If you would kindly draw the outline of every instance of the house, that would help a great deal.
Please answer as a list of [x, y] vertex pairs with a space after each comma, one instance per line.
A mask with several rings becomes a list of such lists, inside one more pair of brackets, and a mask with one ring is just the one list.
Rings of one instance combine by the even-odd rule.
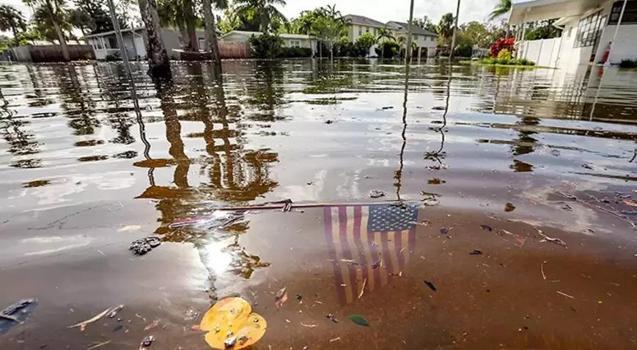
[[[120, 54], [120, 50], [116, 36], [115, 31], [109, 31], [84, 36], [84, 40], [92, 47], [97, 60], [105, 60], [109, 58], [119, 58]], [[146, 32], [144, 27], [121, 29], [122, 38], [129, 57], [131, 59], [146, 59], [146, 52], [145, 40]], [[173, 59], [180, 59], [185, 43], [180, 32], [170, 28], [161, 28], [161, 34], [162, 40], [170, 58]], [[207, 42], [204, 30], [197, 30], [196, 34], [200, 50], [207, 51]]]
[[[311, 36], [300, 34], [292, 34], [282, 33], [277, 35], [283, 40], [283, 46], [286, 47], [307, 48], [311, 49], [312, 55], [313, 57], [317, 50], [317, 39]], [[225, 34], [220, 37], [220, 43], [248, 43], [251, 36], [259, 36], [263, 34], [261, 32], [245, 31], [234, 30]]]
[[351, 42], [356, 42], [360, 36], [361, 36], [365, 33], [371, 33], [375, 38], [378, 34], [378, 29], [385, 28], [385, 24], [370, 18], [363, 16], [349, 14], [343, 17], [347, 23], [348, 29], [348, 36]]
[[[348, 37], [353, 43], [357, 41], [359, 37], [366, 33], [370, 33], [377, 38], [380, 29], [388, 29], [397, 41], [400, 38], [406, 39], [408, 29], [408, 24], [404, 22], [392, 21], [385, 23], [363, 16], [349, 14], [344, 17], [348, 27]], [[435, 55], [436, 51], [436, 42], [437, 34], [433, 33], [414, 25], [411, 26], [412, 37], [412, 41], [418, 49], [418, 58], [422, 57], [431, 57]], [[370, 56], [375, 56], [375, 44], [370, 50]]]
[[[52, 42], [35, 40], [27, 44], [7, 49], [2, 59], [9, 61], [28, 62], [60, 62], [64, 61], [64, 57], [61, 46]], [[81, 44], [79, 41], [75, 44], [68, 40], [67, 45], [70, 61], [85, 60], [89, 60], [94, 59], [93, 51], [90, 46]]]
[[[617, 64], [624, 60], [637, 58], [637, 0], [513, 0], [509, 23], [520, 28], [517, 33], [518, 43], [516, 48], [518, 57], [526, 58], [535, 62], [539, 65], [571, 69], [579, 65], [604, 63]], [[558, 18], [554, 25], [562, 30], [561, 36], [553, 39], [527, 41], [523, 40], [526, 29], [529, 22], [546, 20]]]
[[[96, 60], [104, 60], [112, 58], [120, 58], [120, 50], [116, 36], [115, 31], [111, 31], [107, 32], [103, 32], [84, 36], [85, 41], [92, 47]], [[141, 27], [135, 28], [123, 29], [121, 30], [122, 38], [128, 54], [128, 57], [132, 59], [137, 58], [146, 58], [146, 51], [144, 42], [145, 28]]]
[[[437, 40], [437, 34], [424, 29], [415, 25], [411, 25], [412, 43], [417, 47], [419, 60], [421, 56], [426, 57], [432, 57], [436, 54]], [[404, 22], [391, 21], [386, 24], [387, 28], [391, 30], [396, 39], [402, 38], [406, 38], [408, 31], [408, 24]]]

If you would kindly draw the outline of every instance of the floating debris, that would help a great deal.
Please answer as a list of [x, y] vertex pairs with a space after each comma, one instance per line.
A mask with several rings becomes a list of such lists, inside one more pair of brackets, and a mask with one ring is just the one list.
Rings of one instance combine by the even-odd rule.
[[424, 282], [432, 291], [437, 292], [437, 289], [433, 282], [432, 282], [425, 280]]
[[275, 305], [277, 309], [281, 308], [283, 305], [288, 299], [287, 288], [283, 287], [276, 293], [275, 298]]
[[483, 254], [482, 251], [478, 250], [479, 249], [474, 249], [473, 251], [468, 254], [473, 255], [481, 255]]
[[333, 322], [334, 323], [338, 323], [339, 321], [335, 316], [333, 313], [329, 313], [326, 317], [327, 318]]
[[84, 331], [88, 325], [97, 321], [114, 311], [121, 307], [123, 308], [123, 305], [118, 305], [120, 306], [110, 307], [98, 314], [89, 319], [86, 320], [69, 326], [66, 328], [75, 328], [80, 327], [80, 331]]
[[490, 232], [494, 231], [492, 227], [488, 225], [483, 224], [479, 226], [482, 228], [480, 229]]
[[571, 299], [575, 299], [576, 298], [571, 295], [565, 293], [558, 290], [557, 292], [556, 290], [556, 293]]
[[369, 194], [369, 197], [374, 199], [376, 198], [380, 198], [385, 196], [385, 193], [383, 191], [377, 190], [371, 190]]
[[161, 244], [161, 238], [154, 236], [151, 236], [133, 241], [128, 248], [136, 255], [143, 255], [149, 252], [153, 249], [157, 247]]
[[221, 300], [209, 309], [203, 317], [200, 325], [200, 329], [207, 332], [205, 339], [208, 345], [215, 349], [231, 349], [236, 350], [248, 347], [254, 344], [262, 338], [266, 331], [267, 323], [263, 317], [257, 314], [252, 312], [252, 308], [248, 302], [244, 299], [236, 297], [230, 297]]
[[348, 317], [351, 321], [360, 326], [362, 326], [369, 327], [370, 325], [367, 319], [365, 319], [362, 315], [356, 314], [351, 314], [353, 315], [349, 315]]
[[33, 310], [37, 304], [37, 299], [32, 298], [30, 299], [23, 299], [1, 310], [0, 311], [0, 334], [7, 332], [11, 328], [24, 322]]
[[540, 230], [538, 230], [538, 234], [544, 238], [539, 242], [550, 242], [565, 247], [563, 248], [567, 248], [567, 243], [559, 238], [550, 237], [546, 235]]
[[511, 203], [509, 202], [505, 204], [505, 212], [511, 212], [515, 210], [517, 208]]
[[111, 311], [108, 315], [109, 318], [114, 318], [120, 310], [121, 311], [124, 307], [124, 305], [120, 305], [111, 310]]
[[107, 341], [102, 342], [89, 347], [85, 350], [93, 350], [99, 348], [103, 346], [111, 343], [111, 340], [107, 340]]
[[441, 228], [440, 229], [440, 233], [443, 235], [448, 235], [450, 230], [451, 230], [451, 228], [443, 227]]
[[151, 335], [149, 335], [144, 338], [140, 344], [140, 350], [147, 348], [151, 346], [155, 340], [155, 337]]

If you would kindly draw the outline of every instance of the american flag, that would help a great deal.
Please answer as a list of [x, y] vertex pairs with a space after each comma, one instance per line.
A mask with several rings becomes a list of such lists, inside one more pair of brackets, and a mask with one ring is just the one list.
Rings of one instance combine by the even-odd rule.
[[387, 284], [388, 275], [401, 273], [405, 267], [409, 256], [415, 245], [416, 224], [418, 217], [418, 209], [416, 205], [375, 204], [373, 205], [356, 205], [328, 206], [324, 207], [324, 230], [330, 255], [333, 265], [338, 295], [341, 304], [347, 304], [356, 300], [363, 289], [366, 294]]

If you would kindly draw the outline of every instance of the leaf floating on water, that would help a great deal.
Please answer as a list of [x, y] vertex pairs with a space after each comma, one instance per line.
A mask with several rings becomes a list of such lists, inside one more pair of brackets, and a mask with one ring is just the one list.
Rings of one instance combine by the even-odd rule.
[[275, 296], [275, 305], [277, 308], [281, 308], [283, 305], [288, 299], [287, 289], [288, 288], [284, 287], [280, 289]]
[[468, 254], [473, 255], [481, 255], [483, 254], [482, 251], [478, 250], [479, 249], [474, 249], [473, 251]]
[[424, 283], [433, 291], [436, 292], [437, 290], [436, 286], [432, 283], [434, 282], [426, 281], [425, 279]]
[[491, 226], [487, 225], [483, 225], [485, 224], [479, 226], [481, 227], [481, 228], [486, 231], [492, 232], [493, 230], [493, 228]]
[[441, 229], [440, 227], [440, 233], [444, 235], [448, 235], [450, 230], [450, 229], [446, 227], [442, 227]]
[[509, 202], [510, 203], [506, 203], [505, 208], [505, 212], [510, 212], [516, 209], [516, 208], [513, 204]]
[[231, 348], [236, 350], [248, 347], [254, 344], [262, 338], [265, 333], [267, 326], [266, 320], [261, 316], [253, 312], [250, 304], [244, 299], [237, 297], [229, 297], [221, 300], [208, 310], [202, 319], [200, 326], [201, 330], [208, 332], [205, 337], [206, 342], [214, 349], [226, 349]]
[[372, 199], [383, 197], [385, 196], [385, 193], [383, 191], [377, 190], [371, 190], [369, 194], [370, 198], [374, 198]]
[[349, 315], [348, 317], [351, 321], [360, 326], [362, 326], [369, 327], [370, 325], [368, 321], [362, 315], [356, 314], [351, 314], [353, 315]]

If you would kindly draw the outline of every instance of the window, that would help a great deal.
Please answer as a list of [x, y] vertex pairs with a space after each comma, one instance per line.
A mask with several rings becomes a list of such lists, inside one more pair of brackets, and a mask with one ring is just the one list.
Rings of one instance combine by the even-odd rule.
[[299, 48], [301, 47], [300, 42], [301, 41], [296, 40], [294, 41], [292, 41], [292, 47]]
[[359, 36], [362, 35], [362, 27], [359, 27], [358, 30], [358, 34]]
[[366, 33], [369, 33], [370, 29], [369, 27], [366, 27]]
[[567, 34], [567, 37], [570, 38], [572, 34], [573, 28], [574, 27], [570, 27]]
[[[637, 24], [637, 1], [628, 1], [624, 13], [622, 20], [622, 24]], [[612, 5], [609, 21], [609, 25], [615, 25], [618, 23], [621, 12], [623, 5], [624, 1], [617, 1]]]
[[602, 32], [602, 27], [606, 20], [606, 16], [602, 16], [600, 11], [583, 18], [579, 21], [578, 26], [578, 30], [577, 35], [575, 39], [574, 47], [581, 47], [594, 46]]

